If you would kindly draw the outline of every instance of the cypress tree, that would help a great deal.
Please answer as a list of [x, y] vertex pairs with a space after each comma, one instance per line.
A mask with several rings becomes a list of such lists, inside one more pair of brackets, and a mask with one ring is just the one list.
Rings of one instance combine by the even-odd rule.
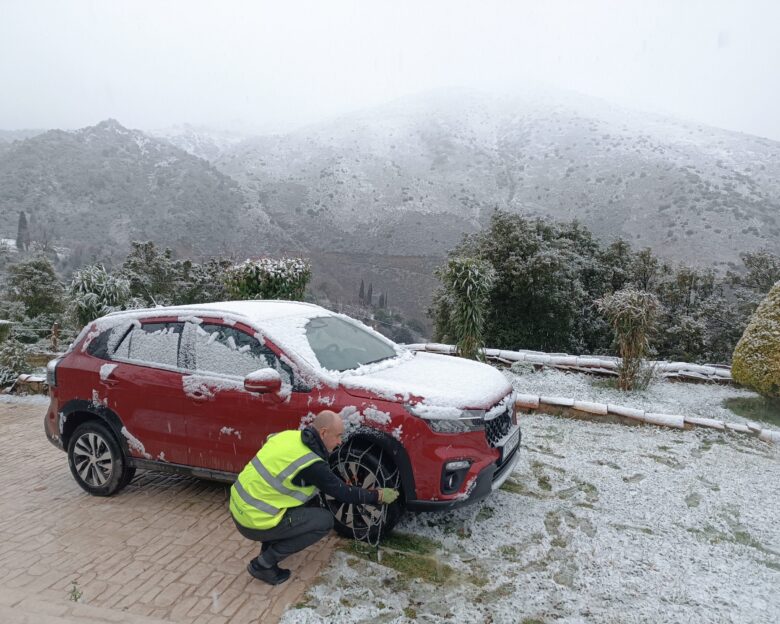
[[26, 216], [24, 211], [20, 211], [19, 216], [16, 243], [16, 247], [21, 251], [28, 251], [30, 244], [30, 234]]
[[361, 278], [361, 281], [358, 295], [360, 303], [363, 303], [365, 298], [364, 282]]

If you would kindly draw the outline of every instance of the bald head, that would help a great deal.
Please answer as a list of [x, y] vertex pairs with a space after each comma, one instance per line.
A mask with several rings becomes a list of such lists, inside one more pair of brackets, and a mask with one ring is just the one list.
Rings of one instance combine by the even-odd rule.
[[312, 422], [312, 426], [319, 431], [327, 427], [331, 427], [335, 424], [337, 420], [341, 420], [341, 416], [330, 410], [324, 410], [317, 414]]
[[344, 424], [340, 415], [330, 410], [324, 410], [317, 414], [312, 422], [312, 426], [317, 430], [328, 452], [332, 452], [341, 442], [342, 436], [344, 432]]

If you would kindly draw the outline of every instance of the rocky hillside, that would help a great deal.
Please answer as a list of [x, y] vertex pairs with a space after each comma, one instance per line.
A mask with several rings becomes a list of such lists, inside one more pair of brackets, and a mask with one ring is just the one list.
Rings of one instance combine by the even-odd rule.
[[447, 90], [348, 116], [287, 135], [250, 139], [221, 154], [216, 167], [236, 180], [283, 227], [300, 235], [311, 248], [350, 252], [441, 256], [467, 232], [477, 230], [495, 207], [525, 214], [567, 219], [577, 218], [604, 238], [622, 236], [676, 260], [712, 265], [737, 261], [741, 251], [763, 247], [777, 248], [780, 242], [780, 143], [774, 141], [612, 107], [600, 101], [558, 93], [508, 98], [491, 97], [470, 91]]
[[139, 131], [126, 129], [113, 119], [72, 132], [54, 130], [14, 143], [0, 155], [0, 219], [8, 236], [15, 236], [19, 210], [26, 211], [33, 238], [57, 242], [77, 250], [86, 247], [91, 255], [101, 258], [126, 251], [130, 241], [151, 239], [187, 255], [259, 253], [278, 250], [280, 242], [290, 239], [271, 224], [260, 206], [246, 202], [239, 185], [207, 162], [165, 142], [151, 138]]

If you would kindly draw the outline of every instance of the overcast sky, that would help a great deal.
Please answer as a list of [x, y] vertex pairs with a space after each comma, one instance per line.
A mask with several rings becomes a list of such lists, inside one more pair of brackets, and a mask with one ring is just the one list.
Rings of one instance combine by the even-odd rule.
[[112, 116], [130, 127], [159, 128], [183, 122], [220, 126], [243, 124], [262, 129], [280, 129], [371, 106], [428, 89], [451, 86], [475, 87], [486, 91], [520, 89], [525, 81], [537, 80], [643, 110], [658, 111], [720, 127], [780, 139], [780, 0], [645, 0], [423, 1], [239, 1], [0, 0], [0, 129], [82, 127]]

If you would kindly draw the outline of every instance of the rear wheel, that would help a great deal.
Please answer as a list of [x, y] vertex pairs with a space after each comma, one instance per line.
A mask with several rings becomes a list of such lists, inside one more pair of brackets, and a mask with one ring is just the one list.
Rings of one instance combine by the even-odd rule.
[[130, 483], [134, 477], [136, 473], [136, 467], [131, 467], [126, 465], [124, 469], [122, 477], [120, 483], [119, 489], [122, 489]]
[[[349, 485], [370, 489], [389, 488], [400, 489], [400, 475], [397, 468], [381, 447], [358, 440], [350, 440], [339, 448], [330, 458], [330, 464], [332, 471]], [[403, 514], [403, 494], [396, 502], [390, 505], [367, 505], [342, 503], [329, 496], [323, 496], [326, 505], [334, 515], [334, 527], [338, 533], [346, 537], [376, 544], [389, 533]]]
[[111, 496], [127, 484], [126, 477], [132, 469], [127, 466], [126, 458], [115, 438], [106, 425], [98, 421], [88, 421], [78, 426], [71, 437], [68, 446], [68, 459], [70, 468], [74, 478], [81, 488], [92, 495], [101, 496]]

